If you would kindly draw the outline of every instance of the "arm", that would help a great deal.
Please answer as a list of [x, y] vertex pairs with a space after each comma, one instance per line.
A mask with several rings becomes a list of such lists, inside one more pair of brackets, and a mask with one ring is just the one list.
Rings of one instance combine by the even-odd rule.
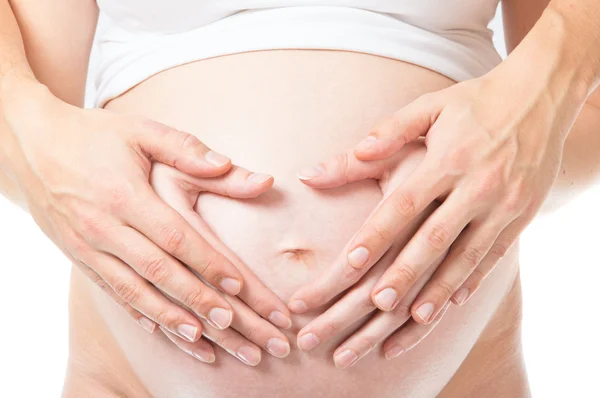
[[[555, 209], [596, 183], [600, 177], [600, 89], [596, 88], [587, 99], [565, 141], [561, 169], [545, 203], [541, 210], [546, 211]], [[506, 47], [509, 54], [515, 49], [535, 24], [548, 4], [549, 0], [503, 0], [502, 6]]]

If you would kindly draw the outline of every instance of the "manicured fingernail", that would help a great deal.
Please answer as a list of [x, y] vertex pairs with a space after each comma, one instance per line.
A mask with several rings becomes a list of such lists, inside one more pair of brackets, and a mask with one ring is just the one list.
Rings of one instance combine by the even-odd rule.
[[303, 313], [307, 311], [309, 309], [307, 304], [302, 300], [293, 300], [288, 306], [288, 307], [292, 312], [299, 313]]
[[352, 250], [348, 255], [348, 263], [355, 268], [359, 268], [365, 265], [369, 257], [369, 253], [368, 249], [362, 246], [360, 246]]
[[317, 165], [317, 166], [308, 167], [301, 170], [297, 175], [301, 180], [308, 180], [316, 178], [322, 175], [323, 175], [324, 171], [323, 167], [321, 165]]
[[317, 346], [318, 346], [320, 342], [319, 338], [315, 335], [311, 333], [309, 333], [299, 337], [297, 343], [299, 348], [304, 351], [309, 351], [313, 349]]
[[389, 360], [397, 357], [404, 352], [404, 349], [402, 347], [396, 346], [386, 352], [385, 354], [385, 358]]
[[216, 166], [222, 166], [231, 160], [229, 158], [223, 155], [218, 153], [211, 150], [205, 154], [205, 159], [210, 163]]
[[398, 295], [394, 288], [386, 288], [375, 295], [374, 299], [375, 299], [376, 303], [381, 309], [390, 311], [397, 299]]
[[276, 310], [276, 311], [271, 312], [271, 313], [268, 318], [274, 325], [282, 328], [287, 329], [291, 327], [292, 325], [292, 320], [284, 314], [281, 312]]
[[346, 368], [352, 366], [358, 359], [357, 354], [353, 350], [347, 349], [342, 352], [334, 357], [334, 361], [337, 368]]
[[178, 334], [187, 340], [191, 342], [194, 342], [197, 334], [198, 332], [198, 328], [194, 326], [186, 324], [182, 324], [177, 327], [177, 330]]
[[370, 150], [377, 139], [375, 136], [368, 136], [356, 146], [356, 149], [360, 151], [365, 151]]
[[241, 288], [241, 285], [239, 281], [235, 279], [231, 278], [225, 278], [221, 281], [220, 285], [222, 289], [226, 292], [231, 295], [236, 295], [240, 292]]
[[469, 292], [469, 290], [468, 289], [463, 287], [464, 288], [461, 288], [456, 292], [454, 296], [458, 304], [458, 305], [462, 305], [468, 296]]
[[211, 352], [205, 351], [201, 349], [197, 349], [192, 352], [192, 353], [196, 358], [203, 362], [207, 363], [211, 363], [215, 362], [215, 357], [214, 352]]
[[260, 351], [257, 350], [252, 347], [248, 346], [242, 346], [237, 350], [236, 355], [238, 358], [248, 365], [252, 366], [256, 366], [260, 363], [261, 357]]
[[254, 183], [260, 184], [265, 182], [271, 178], [271, 176], [266, 174], [256, 173], [252, 173], [248, 178], [248, 180]]
[[154, 333], [153, 332], [156, 326], [156, 324], [149, 319], [145, 317], [141, 317], [139, 320], [140, 325], [146, 330], [150, 333]]
[[232, 319], [232, 315], [231, 311], [221, 308], [214, 308], [209, 311], [208, 320], [215, 326], [220, 329], [224, 329], [228, 327], [231, 323]]
[[267, 341], [266, 346], [267, 351], [277, 358], [285, 358], [290, 352], [290, 347], [289, 343], [281, 339], [277, 338], [272, 338]]
[[434, 305], [431, 303], [425, 303], [420, 306], [416, 311], [419, 316], [423, 321], [428, 322], [430, 318], [434, 311]]

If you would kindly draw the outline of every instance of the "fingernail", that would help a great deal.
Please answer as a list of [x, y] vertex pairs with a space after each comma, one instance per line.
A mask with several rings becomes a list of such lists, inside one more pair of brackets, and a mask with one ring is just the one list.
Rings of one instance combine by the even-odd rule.
[[267, 351], [277, 358], [285, 358], [290, 352], [290, 347], [289, 343], [279, 338], [272, 338], [267, 341], [266, 346]]
[[186, 324], [182, 324], [177, 327], [177, 330], [178, 334], [187, 340], [191, 342], [194, 342], [197, 334], [198, 332], [198, 328], [194, 326]]
[[216, 166], [220, 166], [224, 165], [231, 160], [227, 157], [211, 150], [205, 154], [205, 159], [210, 163]]
[[459, 305], [462, 305], [468, 296], [469, 292], [469, 290], [468, 289], [463, 287], [464, 288], [461, 288], [456, 292], [454, 296], [456, 300]]
[[156, 324], [149, 319], [145, 317], [141, 317], [139, 320], [140, 325], [146, 330], [150, 333], [154, 333], [153, 332], [156, 326]]
[[290, 303], [288, 307], [292, 312], [299, 313], [303, 313], [309, 310], [308, 305], [302, 300], [295, 300]]
[[301, 170], [297, 175], [301, 180], [308, 180], [316, 178], [322, 175], [323, 175], [324, 171], [323, 167], [321, 165], [317, 165], [317, 166], [308, 167]]
[[423, 321], [428, 322], [430, 318], [434, 311], [434, 305], [431, 303], [425, 303], [420, 306], [416, 311], [419, 316]]
[[358, 358], [357, 354], [352, 350], [348, 349], [342, 352], [334, 357], [334, 360], [336, 367], [341, 368], [345, 368], [349, 367], [355, 363], [358, 359]]
[[368, 136], [362, 141], [357, 145], [356, 149], [360, 151], [365, 151], [370, 150], [377, 139], [375, 136]]
[[386, 352], [385, 354], [385, 358], [389, 360], [397, 357], [404, 352], [404, 349], [402, 347], [396, 346]]
[[393, 306], [397, 299], [398, 295], [394, 288], [386, 288], [375, 295], [375, 299], [376, 303], [381, 309], [386, 310], [391, 310]]
[[252, 173], [248, 178], [248, 180], [254, 183], [260, 184], [265, 182], [271, 178], [271, 176], [266, 174], [258, 173]]
[[260, 352], [252, 347], [246, 346], [241, 346], [236, 353], [236, 356], [241, 360], [248, 365], [252, 366], [256, 366], [260, 362], [261, 358]]
[[355, 268], [359, 268], [365, 265], [369, 257], [369, 253], [368, 249], [362, 246], [360, 246], [352, 250], [348, 255], [348, 263]]
[[317, 346], [318, 346], [320, 342], [319, 338], [315, 335], [311, 333], [309, 333], [299, 337], [297, 343], [299, 348], [304, 351], [309, 351], [313, 349]]
[[221, 308], [214, 308], [209, 311], [208, 320], [215, 326], [220, 329], [228, 328], [232, 320], [232, 316], [231, 311]]
[[231, 278], [225, 278], [221, 281], [220, 285], [222, 289], [226, 292], [231, 295], [236, 295], [240, 292], [241, 288], [241, 285], [239, 281], [235, 279]]
[[199, 349], [192, 351], [193, 355], [198, 359], [203, 362], [207, 363], [211, 363], [215, 362], [215, 356], [213, 352], [210, 352]]
[[271, 313], [268, 318], [274, 325], [282, 328], [287, 329], [291, 327], [292, 325], [292, 320], [284, 314], [281, 312], [276, 310], [276, 311], [271, 312]]

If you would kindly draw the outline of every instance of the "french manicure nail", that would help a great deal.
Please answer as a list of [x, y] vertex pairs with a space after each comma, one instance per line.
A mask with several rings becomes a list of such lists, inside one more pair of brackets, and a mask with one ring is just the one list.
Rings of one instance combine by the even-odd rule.
[[252, 173], [248, 178], [248, 180], [254, 183], [260, 184], [265, 182], [271, 178], [271, 176], [266, 174], [258, 173]]
[[272, 338], [267, 341], [266, 346], [267, 351], [277, 358], [285, 358], [290, 352], [290, 347], [289, 343], [279, 338]]
[[213, 352], [210, 352], [199, 349], [195, 349], [192, 353], [196, 358], [203, 362], [207, 363], [211, 363], [215, 362], [215, 356]]
[[197, 334], [198, 332], [198, 328], [194, 326], [186, 324], [182, 324], [177, 327], [177, 330], [178, 334], [187, 340], [191, 342], [194, 342]]
[[317, 165], [317, 166], [308, 167], [301, 170], [297, 175], [301, 180], [310, 180], [318, 177], [322, 175], [323, 175], [324, 171], [323, 167], [321, 165]]
[[356, 149], [360, 151], [363, 151], [370, 150], [377, 139], [375, 136], [371, 135], [367, 137], [357, 145]]
[[396, 346], [386, 352], [385, 354], [385, 358], [389, 360], [397, 357], [404, 352], [404, 349], [402, 347]]
[[386, 288], [381, 291], [375, 295], [374, 299], [379, 307], [384, 310], [391, 310], [393, 306], [397, 299], [398, 295], [395, 289], [391, 288]]
[[240, 292], [241, 288], [241, 285], [239, 281], [235, 279], [231, 278], [224, 278], [220, 283], [221, 288], [226, 292], [231, 295], [236, 295]]
[[430, 318], [434, 311], [434, 305], [431, 303], [426, 303], [419, 306], [416, 312], [423, 321], [428, 322]]
[[238, 358], [248, 365], [252, 366], [256, 366], [260, 363], [261, 357], [260, 351], [257, 350], [252, 347], [248, 346], [242, 346], [237, 350], [236, 355]]
[[302, 300], [293, 300], [289, 305], [288, 307], [292, 312], [297, 313], [303, 313], [305, 312], [309, 309], [307, 304]]
[[341, 368], [345, 368], [349, 367], [355, 363], [358, 359], [358, 356], [353, 350], [347, 349], [342, 352], [334, 357], [334, 360], [336, 367]]
[[319, 345], [320, 341], [318, 337], [312, 333], [309, 333], [302, 336], [298, 337], [297, 344], [300, 349], [304, 351], [309, 351], [313, 349], [317, 346]]
[[359, 268], [365, 265], [369, 257], [369, 253], [368, 249], [362, 246], [360, 246], [352, 250], [348, 255], [348, 261], [353, 268]]
[[215, 166], [222, 166], [226, 164], [226, 163], [230, 161], [231, 160], [227, 157], [211, 150], [205, 154], [205, 158], [207, 161]]
[[456, 292], [454, 297], [459, 305], [462, 305], [468, 296], [469, 292], [469, 290], [468, 289], [463, 287], [464, 288], [461, 288]]
[[156, 326], [156, 324], [149, 319], [145, 317], [141, 317], [139, 320], [140, 325], [146, 330], [150, 333], [154, 333], [153, 332]]
[[286, 329], [290, 328], [292, 325], [292, 320], [281, 312], [276, 310], [269, 315], [268, 319], [276, 326]]
[[217, 308], [210, 309], [208, 316], [208, 320], [215, 326], [220, 329], [228, 328], [232, 320], [232, 316], [231, 311], [221, 308]]

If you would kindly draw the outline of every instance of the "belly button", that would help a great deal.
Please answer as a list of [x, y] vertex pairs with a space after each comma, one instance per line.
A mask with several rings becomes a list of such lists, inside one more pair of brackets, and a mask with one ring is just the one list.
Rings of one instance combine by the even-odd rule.
[[313, 267], [315, 264], [315, 254], [313, 250], [307, 249], [296, 248], [292, 249], [286, 249], [281, 253], [286, 259], [294, 261], [301, 262], [308, 267]]

